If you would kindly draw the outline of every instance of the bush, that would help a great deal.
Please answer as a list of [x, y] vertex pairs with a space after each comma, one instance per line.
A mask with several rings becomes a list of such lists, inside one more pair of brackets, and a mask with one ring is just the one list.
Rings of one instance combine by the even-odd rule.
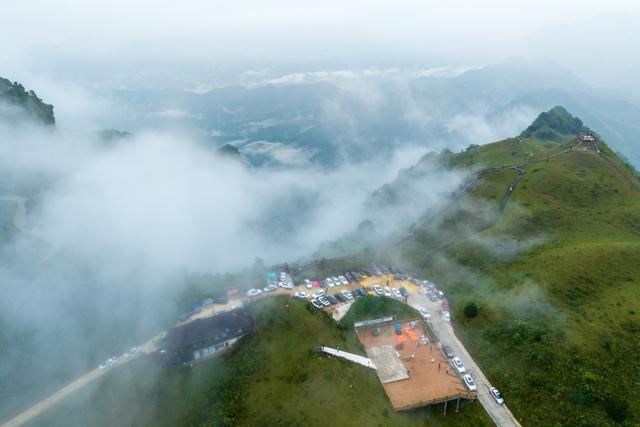
[[466, 304], [464, 308], [464, 313], [465, 317], [470, 318], [475, 318], [478, 314], [478, 308], [476, 304], [472, 302], [467, 304]]
[[604, 406], [605, 410], [609, 418], [619, 423], [623, 422], [628, 416], [628, 402], [625, 400], [621, 400], [610, 398], [604, 401]]

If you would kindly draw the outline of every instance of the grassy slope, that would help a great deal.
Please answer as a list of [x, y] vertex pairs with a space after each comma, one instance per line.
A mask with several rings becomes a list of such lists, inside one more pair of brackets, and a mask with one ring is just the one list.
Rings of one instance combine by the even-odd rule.
[[[254, 304], [251, 309], [256, 318], [256, 332], [244, 339], [241, 345], [231, 354], [199, 364], [195, 368], [161, 369], [149, 360], [139, 360], [119, 370], [115, 370], [88, 390], [75, 394], [38, 419], [32, 426], [99, 426], [146, 425], [163, 426], [186, 425], [190, 426], [239, 425], [331, 425], [344, 426], [431, 425], [435, 426], [458, 425], [478, 426], [491, 425], [480, 405], [476, 402], [466, 405], [458, 414], [452, 413], [443, 418], [435, 408], [429, 418], [424, 411], [397, 413], [393, 411], [374, 372], [342, 360], [328, 358], [312, 351], [316, 345], [325, 344], [364, 354], [353, 332], [346, 327], [338, 327], [330, 317], [301, 302], [280, 298]], [[356, 303], [354, 316], [396, 314], [408, 315], [407, 307], [393, 301], [387, 304], [377, 301], [373, 303]]]
[[[606, 425], [627, 411], [627, 419], [637, 423], [640, 416], [639, 371], [640, 291], [640, 193], [634, 190], [602, 159], [591, 153], [578, 152], [525, 168], [528, 172], [517, 188], [498, 226], [451, 246], [443, 256], [433, 255], [424, 265], [424, 248], [412, 241], [405, 252], [427, 276], [436, 278], [448, 293], [465, 341], [489, 377], [505, 392], [514, 413], [526, 425]], [[507, 140], [489, 145], [487, 154], [482, 149], [474, 156], [482, 166], [514, 163], [515, 141]], [[491, 174], [468, 198], [489, 200], [495, 208], [507, 186], [501, 174]], [[480, 317], [464, 321], [460, 309], [467, 301], [476, 301], [481, 308]], [[469, 153], [453, 156], [452, 164], [469, 164]], [[557, 150], [566, 144], [550, 144], [550, 150]], [[537, 141], [529, 141], [525, 146], [538, 145]]]

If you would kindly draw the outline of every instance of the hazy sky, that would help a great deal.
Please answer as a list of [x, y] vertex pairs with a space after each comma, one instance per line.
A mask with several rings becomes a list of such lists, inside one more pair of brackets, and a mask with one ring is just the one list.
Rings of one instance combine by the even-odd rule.
[[[613, 16], [628, 20], [640, 16], [640, 3], [632, 0], [603, 1], [587, 0], [542, 0], [528, 1], [490, 0], [481, 2], [469, 0], [435, 1], [330, 1], [304, 3], [297, 1], [233, 1], [185, 0], [180, 2], [163, 0], [58, 0], [4, 0], [0, 17], [0, 68], [18, 74], [37, 71], [44, 73], [50, 66], [60, 73], [61, 69], [75, 76], [101, 67], [112, 67], [124, 73], [134, 74], [150, 67], [149, 61], [208, 63], [212, 71], [231, 63], [250, 66], [252, 61], [303, 63], [323, 61], [359, 66], [378, 62], [398, 64], [424, 61], [434, 63], [485, 63], [500, 60], [509, 55], [540, 55], [534, 36], [548, 27], [557, 28], [598, 17]], [[637, 48], [638, 25], [627, 25], [635, 31], [629, 34], [626, 25], [619, 29], [617, 43], [630, 43]], [[598, 31], [599, 40], [608, 40], [617, 33], [615, 26], [606, 32]], [[596, 35], [587, 30], [580, 39], [587, 43]], [[561, 46], [564, 41], [561, 34], [549, 44]], [[627, 61], [636, 61], [626, 48]]]

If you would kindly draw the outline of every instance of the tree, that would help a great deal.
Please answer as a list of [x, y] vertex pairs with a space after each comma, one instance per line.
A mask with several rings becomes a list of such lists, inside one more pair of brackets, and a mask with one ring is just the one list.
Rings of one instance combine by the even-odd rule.
[[465, 317], [470, 318], [475, 318], [478, 314], [478, 308], [476, 304], [472, 302], [466, 304], [463, 310], [464, 312]]
[[616, 422], [620, 423], [624, 421], [628, 416], [629, 409], [629, 405], [627, 401], [622, 399], [609, 398], [604, 401], [604, 407], [606, 412], [609, 417]]

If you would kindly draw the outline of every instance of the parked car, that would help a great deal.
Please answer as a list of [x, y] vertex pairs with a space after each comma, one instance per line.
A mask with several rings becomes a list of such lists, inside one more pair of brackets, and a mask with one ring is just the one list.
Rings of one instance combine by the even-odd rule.
[[165, 331], [163, 331], [163, 332], [152, 340], [153, 345], [157, 347], [161, 345], [166, 339], [168, 335], [169, 334]]
[[392, 290], [393, 296], [399, 299], [403, 297], [402, 296], [397, 288], [392, 288]]
[[341, 275], [342, 276], [338, 276], [339, 281], [344, 285], [348, 285], [348, 282], [345, 277]]
[[99, 367], [101, 370], [105, 370], [110, 368], [114, 366], [117, 362], [117, 357], [114, 356], [106, 360], [106, 361], [99, 365]]
[[320, 296], [318, 299], [319, 302], [325, 307], [330, 305], [330, 304], [329, 300], [325, 297], [324, 296]]
[[443, 311], [443, 319], [448, 322], [450, 321], [450, 313], [447, 311]]
[[361, 296], [365, 296], [367, 295], [367, 291], [366, 291], [363, 286], [363, 288], [357, 288], [356, 290], [360, 297]]
[[320, 289], [312, 294], [313, 298], [318, 298], [325, 295], [327, 293], [324, 290]]
[[335, 285], [331, 277], [329, 277], [325, 279], [326, 284], [330, 287], [334, 287]]
[[259, 295], [263, 292], [259, 289], [251, 289], [245, 293], [249, 297], [254, 297]]
[[342, 283], [338, 278], [338, 277], [333, 276], [332, 279], [334, 283], [336, 286], [340, 286]]
[[438, 301], [438, 297], [437, 296], [434, 292], [430, 291], [427, 294], [428, 298], [433, 302], [437, 302]]
[[476, 385], [471, 375], [467, 374], [463, 376], [464, 381], [466, 385], [470, 391], [476, 391], [477, 389]]
[[422, 307], [418, 310], [422, 318], [426, 320], [430, 320], [431, 317], [427, 309], [423, 307]]
[[324, 307], [322, 303], [321, 303], [316, 299], [312, 299], [311, 302], [311, 304], [315, 307], [319, 309], [322, 309]]
[[376, 285], [373, 286], [375, 293], [379, 296], [385, 295], [384, 294], [384, 292], [380, 286]]
[[281, 288], [288, 289], [292, 289], [293, 287], [293, 283], [289, 282], [280, 282], [279, 285]]
[[466, 370], [462, 362], [458, 357], [454, 357], [452, 360], [453, 365], [458, 372], [458, 373], [463, 374]]
[[266, 293], [273, 291], [277, 289], [277, 286], [273, 284], [269, 284], [262, 290]]
[[330, 303], [335, 305], [336, 303], [337, 305], [338, 301], [333, 295], [328, 294], [324, 296]]
[[311, 289], [312, 287], [312, 283], [309, 279], [305, 279], [304, 281], [304, 285], [305, 283], [306, 288]]
[[493, 387], [491, 387], [490, 390], [491, 395], [493, 396], [497, 403], [501, 405], [504, 404], [504, 399], [500, 392], [499, 392], [497, 388]]
[[352, 293], [347, 290], [342, 290], [340, 293], [348, 300], [354, 299]]
[[336, 293], [338, 294], [334, 294], [334, 296], [338, 301], [342, 302], [346, 302], [348, 300], [340, 293]]
[[400, 293], [403, 298], [408, 298], [409, 296], [409, 294], [405, 287], [400, 287], [399, 290]]
[[442, 346], [442, 350], [443, 352], [447, 358], [453, 358], [454, 356], [454, 354], [450, 346], [445, 344]]
[[306, 291], [297, 291], [296, 293], [295, 291], [294, 297], [302, 299], [306, 299], [310, 296], [309, 295]]
[[392, 296], [391, 295], [391, 291], [389, 287], [388, 286], [384, 288], [384, 295], [388, 297]]

